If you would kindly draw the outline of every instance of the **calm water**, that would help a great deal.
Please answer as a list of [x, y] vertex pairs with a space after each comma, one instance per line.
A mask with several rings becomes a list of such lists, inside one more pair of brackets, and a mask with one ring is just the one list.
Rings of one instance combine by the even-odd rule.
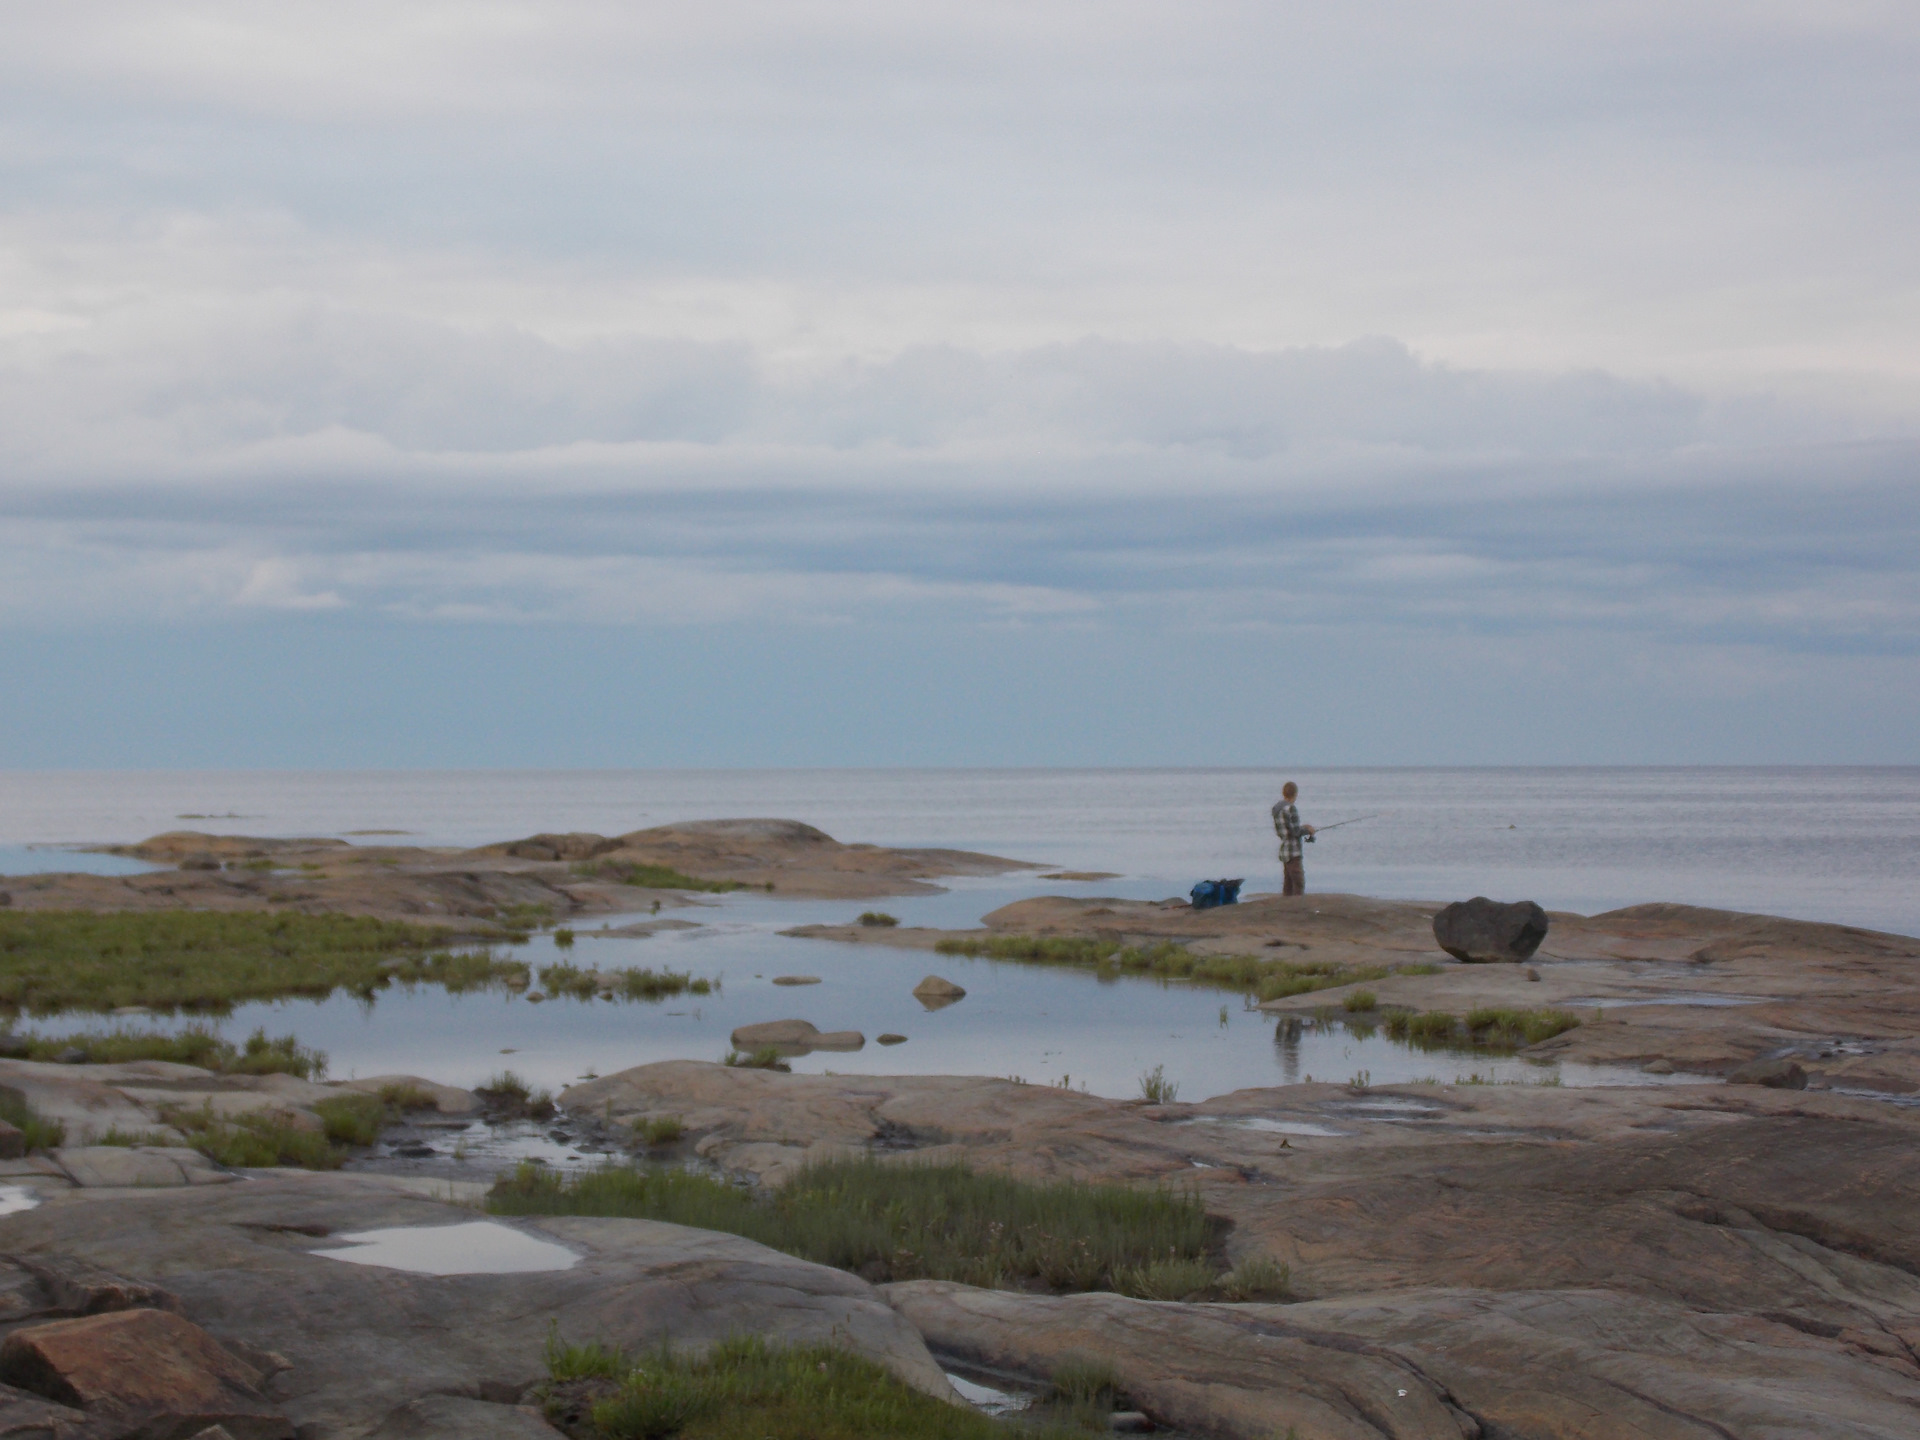
[[842, 839], [979, 848], [1054, 865], [1122, 871], [1140, 892], [1183, 893], [1199, 877], [1245, 875], [1252, 891], [1277, 884], [1267, 810], [1288, 775], [1302, 783], [1302, 818], [1323, 825], [1359, 814], [1384, 813], [1328, 836], [1308, 853], [1313, 888], [1442, 901], [1483, 892], [1586, 913], [1653, 900], [1675, 900], [1920, 934], [1920, 767], [1790, 768], [1174, 770], [59, 773], [0, 772], [0, 846], [10, 869], [49, 868], [66, 861], [21, 845], [128, 840], [179, 827], [229, 833], [341, 835], [357, 829], [404, 829], [421, 843], [471, 844], [543, 830], [624, 831], [679, 819], [766, 814], [808, 820]]
[[[1566, 1084], [1647, 1083], [1635, 1073], [1426, 1054], [1333, 1028], [1293, 1034], [1223, 993], [954, 957], [782, 938], [777, 930], [802, 923], [849, 920], [865, 905], [736, 895], [682, 914], [705, 924], [640, 940], [581, 937], [572, 958], [607, 969], [649, 964], [721, 979], [719, 995], [643, 1004], [393, 992], [369, 1007], [345, 998], [242, 1007], [222, 1027], [237, 1038], [259, 1025], [329, 1051], [334, 1077], [402, 1071], [469, 1086], [507, 1066], [549, 1087], [661, 1058], [719, 1059], [735, 1025], [793, 1016], [829, 1029], [906, 1034], [906, 1044], [796, 1059], [799, 1071], [999, 1074], [1132, 1096], [1143, 1072], [1159, 1064], [1185, 1099], [1306, 1079], [1561, 1078]], [[1182, 893], [1199, 877], [1246, 875], [1249, 891], [1277, 888], [1267, 810], [1282, 778], [1276, 771], [678, 772], [408, 774], [0, 775], [0, 858], [18, 869], [65, 868], [71, 857], [24, 846], [132, 839], [173, 827], [284, 836], [402, 828], [421, 843], [464, 844], [546, 830], [623, 831], [682, 818], [773, 814], [806, 820], [844, 839], [980, 848], [1056, 866], [1120, 871], [1116, 880], [1076, 886], [1025, 876], [955, 882], [947, 893], [884, 902], [909, 925], [972, 926], [984, 912], [1025, 895], [1065, 891], [1151, 897]], [[1678, 900], [1920, 933], [1920, 768], [1789, 770], [1337, 770], [1300, 772], [1303, 818], [1322, 824], [1375, 812], [1308, 851], [1312, 887], [1433, 900], [1485, 893], [1589, 913], [1648, 900]], [[931, 970], [968, 988], [959, 1005], [928, 1013], [908, 993]], [[775, 975], [819, 975], [819, 986], [774, 987]], [[525, 950], [536, 964], [556, 954], [543, 936]]]

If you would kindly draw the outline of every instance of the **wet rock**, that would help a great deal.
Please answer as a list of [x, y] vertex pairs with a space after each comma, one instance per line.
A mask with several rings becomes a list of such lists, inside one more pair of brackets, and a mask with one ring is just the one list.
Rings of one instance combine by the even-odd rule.
[[780, 986], [800, 986], [813, 985], [822, 983], [821, 978], [816, 976], [793, 975], [774, 977], [771, 983]]
[[211, 1335], [181, 1316], [162, 1310], [138, 1309], [58, 1321], [15, 1330], [0, 1347], [0, 1380], [92, 1415], [136, 1421], [144, 1432], [156, 1436], [191, 1436], [213, 1425], [224, 1425], [236, 1440], [292, 1440], [293, 1426], [259, 1393], [260, 1373], [221, 1347]]
[[74, 1184], [83, 1188], [150, 1188], [224, 1184], [239, 1178], [191, 1148], [146, 1146], [85, 1146], [52, 1150], [50, 1157]]
[[1797, 1062], [1786, 1056], [1768, 1059], [1757, 1059], [1739, 1067], [1727, 1076], [1728, 1083], [1766, 1086], [1770, 1088], [1799, 1090], [1806, 1089], [1807, 1073]]
[[1448, 905], [1435, 915], [1432, 924], [1433, 935], [1440, 947], [1455, 958], [1468, 963], [1522, 962], [1532, 958], [1549, 931], [1548, 914], [1532, 901], [1501, 903], [1482, 896]]
[[883, 1033], [877, 1037], [877, 1043], [883, 1046], [891, 1046], [906, 1043], [908, 1037], [894, 1033]]
[[771, 1045], [785, 1049], [851, 1051], [864, 1048], [865, 1036], [857, 1031], [821, 1032], [810, 1023], [802, 1020], [783, 1020], [736, 1027], [731, 1036], [732, 1043], [737, 1050], [748, 1051]]
[[731, 1042], [736, 1049], [749, 1050], [767, 1045], [811, 1045], [822, 1032], [809, 1022], [797, 1019], [787, 1019], [740, 1026], [731, 1032]]
[[963, 987], [936, 975], [928, 975], [910, 992], [927, 1008], [936, 1010], [964, 998], [967, 993]]
[[1108, 1416], [1108, 1428], [1112, 1433], [1133, 1434], [1150, 1432], [1153, 1428], [1151, 1420], [1143, 1411], [1118, 1411]]

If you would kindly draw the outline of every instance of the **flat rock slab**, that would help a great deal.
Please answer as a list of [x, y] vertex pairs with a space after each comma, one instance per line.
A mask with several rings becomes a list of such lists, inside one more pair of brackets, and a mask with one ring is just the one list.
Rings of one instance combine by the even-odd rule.
[[209, 1160], [197, 1150], [185, 1147], [158, 1147], [88, 1146], [64, 1148], [50, 1152], [50, 1158], [74, 1184], [83, 1188], [156, 1188], [226, 1184], [238, 1178], [235, 1173]]
[[508, 1274], [426, 1275], [323, 1258], [310, 1252], [338, 1246], [338, 1235], [399, 1227], [471, 1224], [476, 1214], [365, 1175], [271, 1172], [234, 1185], [149, 1191], [82, 1191], [0, 1220], [0, 1251], [72, 1255], [122, 1275], [158, 1280], [179, 1299], [185, 1315], [223, 1341], [282, 1354], [292, 1365], [268, 1381], [267, 1397], [315, 1440], [362, 1435], [427, 1395], [485, 1400], [518, 1393], [545, 1375], [543, 1349], [551, 1321], [567, 1339], [596, 1339], [633, 1353], [662, 1343], [697, 1347], [740, 1332], [792, 1343], [835, 1343], [866, 1355], [927, 1392], [950, 1397], [951, 1389], [919, 1337], [866, 1283], [851, 1275], [788, 1257], [737, 1237], [640, 1220], [561, 1218], [502, 1222], [580, 1253], [572, 1269]]
[[1249, 1440], [1291, 1433], [1299, 1440], [1449, 1440], [1486, 1435], [1523, 1440], [1725, 1440], [1729, 1436], [1821, 1436], [1825, 1440], [1891, 1440], [1912, 1435], [1920, 1378], [1807, 1344], [1803, 1331], [1772, 1320], [1689, 1312], [1674, 1305], [1602, 1290], [1563, 1292], [1420, 1290], [1294, 1305], [1192, 1305], [1146, 1302], [1108, 1295], [1041, 1297], [935, 1282], [883, 1286], [883, 1292], [939, 1349], [975, 1363], [1043, 1378], [1064, 1361], [1110, 1362], [1128, 1395], [1162, 1423]]

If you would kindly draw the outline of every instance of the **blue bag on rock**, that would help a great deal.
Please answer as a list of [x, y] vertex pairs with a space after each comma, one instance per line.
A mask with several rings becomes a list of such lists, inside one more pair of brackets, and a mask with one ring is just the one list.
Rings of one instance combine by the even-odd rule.
[[1200, 881], [1190, 891], [1192, 908], [1199, 910], [1238, 903], [1239, 891], [1244, 878]]

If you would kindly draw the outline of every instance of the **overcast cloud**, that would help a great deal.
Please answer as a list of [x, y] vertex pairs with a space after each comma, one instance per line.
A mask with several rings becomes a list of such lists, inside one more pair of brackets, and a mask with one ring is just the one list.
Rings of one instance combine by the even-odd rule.
[[[7, 713], [0, 764], [218, 763], [221, 718], [183, 699], [220, 667], [141, 681], [155, 722], [131, 748], [81, 723], [114, 646], [211, 656], [336, 646], [339, 677], [420, 642], [499, 649], [508, 687], [545, 683], [516, 635], [618, 636], [671, 653], [690, 728], [625, 752], [610, 714], [572, 759], [668, 761], [1178, 761], [1191, 715], [1149, 699], [1165, 654], [1228, 653], [1261, 680], [1207, 691], [1227, 760], [1920, 759], [1920, 245], [1920, 10], [1893, 3], [1257, 4], [117, 4], [9, 8], [0, 62], [0, 645], [38, 698]], [[807, 709], [789, 673], [754, 688], [718, 671], [766, 642], [826, 664], [865, 644], [900, 658], [882, 679], [910, 693], [1022, 679], [1042, 742], [958, 725], [921, 745], [892, 745], [900, 715], [819, 708], [803, 743], [714, 734], [701, 694]], [[525, 729], [417, 752], [286, 713], [231, 751], [231, 763], [527, 762]], [[1290, 673], [1347, 718], [1268, 739]], [[1087, 680], [1065, 656], [1094, 656], [1111, 685], [1098, 727], [1072, 728]], [[1525, 717], [1541, 676], [1606, 699]], [[1447, 727], [1387, 699], [1397, 685], [1447, 697]]]

